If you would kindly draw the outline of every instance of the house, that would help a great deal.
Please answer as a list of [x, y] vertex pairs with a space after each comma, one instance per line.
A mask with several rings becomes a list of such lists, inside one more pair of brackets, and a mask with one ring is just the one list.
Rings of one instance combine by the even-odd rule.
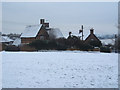
[[14, 40], [10, 39], [8, 36], [4, 36], [0, 35], [0, 51], [4, 50], [8, 45], [12, 45], [12, 44]]
[[11, 39], [7, 36], [0, 36], [0, 43], [7, 45], [12, 45], [12, 44], [14, 40]]
[[48, 39], [49, 36], [47, 32], [46, 28], [49, 28], [49, 23], [45, 23], [43, 18], [42, 20], [41, 18], [40, 23], [39, 25], [31, 25], [27, 26], [21, 36], [21, 43], [24, 44], [30, 43], [35, 40], [39, 39], [44, 40], [44, 39]]
[[28, 44], [34, 41], [35, 40], [46, 40], [58, 38], [63, 37], [63, 36], [59, 29], [57, 28], [51, 28], [49, 27], [49, 23], [48, 22], [46, 23], [44, 19], [40, 19], [40, 24], [38, 25], [31, 25], [27, 26], [21, 36], [21, 43], [24, 44]]
[[101, 44], [101, 42], [96, 36], [94, 33], [94, 29], [92, 29], [94, 28], [90, 29], [90, 33], [88, 37], [85, 39], [85, 43], [89, 43], [93, 42], [95, 45], [96, 41], [98, 44]]

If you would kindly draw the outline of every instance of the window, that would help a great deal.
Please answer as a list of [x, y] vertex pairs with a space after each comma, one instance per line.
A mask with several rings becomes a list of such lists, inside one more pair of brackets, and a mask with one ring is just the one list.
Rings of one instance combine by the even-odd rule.
[[45, 38], [42, 34], [40, 37], [40, 40], [44, 40]]
[[94, 39], [91, 39], [91, 41], [94, 41]]

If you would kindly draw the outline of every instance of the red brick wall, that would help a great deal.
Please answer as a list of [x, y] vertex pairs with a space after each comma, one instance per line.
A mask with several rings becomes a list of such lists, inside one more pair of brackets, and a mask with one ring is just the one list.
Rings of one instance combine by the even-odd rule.
[[33, 38], [21, 38], [21, 43], [30, 43], [35, 40], [36, 40], [34, 36]]
[[45, 40], [50, 38], [49, 37], [49, 36], [47, 32], [44, 28], [45, 27], [41, 27], [41, 28], [36, 37], [36, 39], [41, 39], [40, 36], [44, 36], [44, 38]]

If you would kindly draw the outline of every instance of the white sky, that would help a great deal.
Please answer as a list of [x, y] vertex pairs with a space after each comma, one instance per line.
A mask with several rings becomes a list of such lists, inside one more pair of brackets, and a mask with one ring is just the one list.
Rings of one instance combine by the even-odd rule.
[[3, 33], [22, 33], [26, 25], [33, 24], [39, 24], [39, 20], [40, 18], [44, 18], [48, 20], [50, 24], [51, 27], [55, 27], [60, 28], [64, 36], [67, 36], [69, 31], [73, 32], [74, 34], [78, 34], [78, 31], [83, 23], [84, 27], [84, 34], [89, 34], [89, 29], [93, 27], [95, 30], [95, 34], [113, 34], [117, 33], [118, 13], [118, 2], [15, 2], [3, 2], [2, 5], [2, 25], [3, 25], [2, 29]]

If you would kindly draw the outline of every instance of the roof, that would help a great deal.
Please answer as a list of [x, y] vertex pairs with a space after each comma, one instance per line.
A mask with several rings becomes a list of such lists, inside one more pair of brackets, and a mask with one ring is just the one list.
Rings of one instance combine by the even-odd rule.
[[6, 36], [0, 36], [0, 42], [12, 42], [13, 40]]
[[99, 41], [100, 41], [96, 36], [95, 34], [91, 34], [85, 39], [85, 42], [88, 38], [92, 37], [90, 36], [92, 35]]
[[13, 45], [17, 46], [21, 44], [21, 40], [22, 39], [18, 38], [13, 42], [12, 46]]
[[51, 31], [50, 29], [48, 33], [50, 37], [51, 38], [62, 38], [63, 36], [63, 35], [59, 28], [51, 28]]
[[38, 24], [40, 25], [31, 25], [27, 26], [21, 36], [22, 38], [25, 37], [25, 38], [30, 37], [36, 37], [36, 36], [38, 33], [42, 25], [43, 24]]

